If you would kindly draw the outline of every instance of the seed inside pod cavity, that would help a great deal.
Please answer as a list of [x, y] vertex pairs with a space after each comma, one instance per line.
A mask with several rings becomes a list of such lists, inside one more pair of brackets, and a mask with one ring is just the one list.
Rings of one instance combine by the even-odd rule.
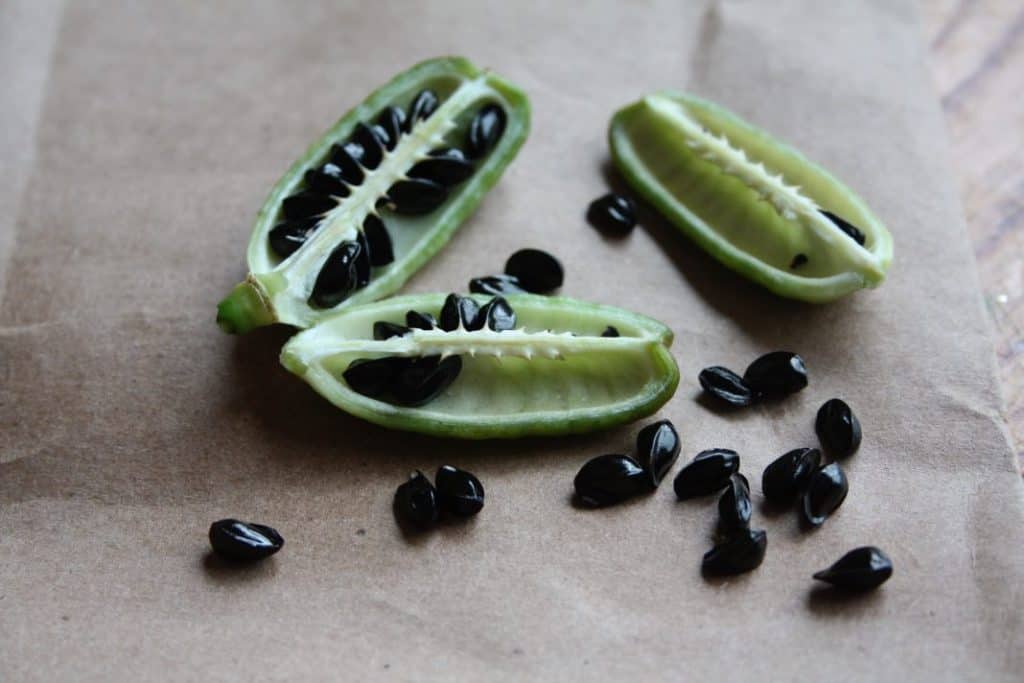
[[513, 309], [503, 297], [499, 296], [495, 296], [479, 310], [477, 321], [482, 323], [482, 327], [485, 326], [490, 329], [498, 332], [511, 330], [515, 329], [516, 323], [516, 315]]
[[564, 271], [560, 262], [553, 255], [538, 249], [522, 249], [511, 255], [505, 265], [505, 273], [517, 278], [521, 287], [529, 292], [537, 294], [546, 294], [558, 288], [563, 284], [564, 276]]
[[761, 356], [748, 366], [743, 376], [743, 380], [754, 392], [768, 396], [782, 396], [796, 392], [806, 387], [808, 383], [808, 376], [806, 367], [802, 358], [797, 354], [785, 351], [776, 351]]
[[435, 480], [440, 510], [459, 517], [468, 517], [477, 514], [482, 508], [484, 504], [484, 489], [478, 478], [468, 472], [446, 464], [437, 470]]
[[637, 460], [647, 473], [651, 486], [657, 487], [678, 459], [681, 446], [679, 436], [672, 423], [668, 420], [662, 420], [646, 426], [638, 434], [636, 441]]
[[504, 110], [498, 104], [490, 103], [481, 108], [472, 120], [468, 131], [466, 148], [467, 154], [470, 158], [475, 159], [482, 157], [494, 147], [504, 132], [507, 116]]
[[396, 106], [391, 106], [384, 109], [377, 118], [376, 125], [380, 127], [384, 132], [387, 138], [386, 148], [390, 151], [394, 149], [400, 136], [402, 135], [405, 123], [405, 112]]
[[403, 336], [409, 332], [411, 328], [385, 321], [376, 321], [373, 326], [373, 336], [375, 340], [382, 341], [395, 337], [399, 337]]
[[617, 328], [609, 325], [605, 329], [600, 336], [607, 338], [619, 337], [620, 334]]
[[350, 185], [358, 185], [363, 182], [364, 173], [359, 163], [363, 155], [363, 148], [356, 143], [348, 143], [344, 145], [332, 145], [330, 153], [330, 164], [340, 170], [341, 179]]
[[736, 473], [730, 478], [729, 483], [718, 502], [719, 518], [719, 527], [725, 533], [731, 536], [748, 529], [753, 509], [748, 481], [742, 474]]
[[680, 500], [716, 493], [727, 486], [731, 476], [739, 470], [740, 458], [736, 452], [728, 449], [717, 448], [702, 451], [678, 473], [674, 481], [674, 490]]
[[894, 571], [891, 559], [877, 547], [865, 546], [850, 551], [828, 568], [814, 574], [812, 578], [832, 584], [837, 589], [853, 592], [865, 591], [875, 589], [889, 579]]
[[419, 215], [432, 212], [445, 201], [448, 195], [447, 189], [442, 185], [433, 181], [419, 178], [396, 181], [387, 191], [387, 198], [393, 205], [396, 213], [411, 215]]
[[734, 406], [748, 406], [755, 402], [756, 396], [754, 392], [740, 376], [727, 368], [720, 366], [712, 366], [701, 371], [698, 378], [700, 385], [706, 393], [724, 402]]
[[471, 176], [474, 170], [473, 164], [467, 160], [463, 152], [456, 148], [446, 148], [432, 151], [428, 158], [416, 163], [407, 174], [411, 178], [420, 178], [433, 181], [442, 185], [449, 187], [459, 184]]
[[437, 322], [433, 315], [426, 313], [411, 310], [406, 313], [406, 325], [410, 328], [427, 330], [431, 330], [437, 327]]
[[213, 523], [209, 530], [209, 541], [214, 552], [223, 559], [235, 562], [254, 562], [273, 555], [283, 547], [284, 541], [280, 534], [274, 529], [265, 525], [244, 522], [234, 519], [223, 519]]
[[746, 529], [740, 531], [724, 542], [715, 546], [703, 556], [702, 570], [706, 575], [715, 576], [725, 576], [741, 574], [757, 568], [763, 561], [765, 555], [767, 543], [767, 536], [765, 530], [754, 530]]
[[462, 370], [462, 358], [456, 355], [447, 357], [442, 360], [440, 356], [430, 356], [414, 359], [410, 364], [399, 371], [390, 389], [397, 403], [401, 405], [413, 407], [421, 406], [433, 400], [452, 384]]
[[440, 313], [439, 325], [442, 330], [453, 331], [461, 327], [466, 330], [474, 330], [481, 329], [483, 322], [480, 318], [480, 308], [476, 301], [468, 297], [463, 297], [455, 293], [451, 293], [446, 297]]
[[353, 241], [345, 241], [338, 245], [331, 253], [321, 270], [316, 280], [309, 300], [311, 305], [320, 308], [330, 308], [335, 306], [345, 299], [358, 283], [358, 276], [356, 261], [363, 250], [358, 243]]
[[356, 287], [360, 288], [364, 287], [369, 283], [372, 269], [370, 252], [366, 234], [362, 231], [357, 231], [357, 241], [360, 247], [360, 250], [356, 257], [355, 263], [356, 277]]
[[338, 175], [333, 175], [321, 169], [310, 169], [306, 171], [303, 177], [306, 188], [311, 192], [326, 195], [333, 197], [347, 197], [350, 193], [348, 187], [340, 178], [340, 169], [333, 164], [328, 163], [323, 166], [332, 170], [338, 169]]
[[351, 141], [359, 145], [363, 151], [361, 159], [359, 161], [364, 168], [372, 170], [377, 168], [382, 160], [384, 149], [378, 137], [370, 127], [362, 122], [358, 122], [355, 126]]
[[424, 474], [418, 470], [410, 474], [408, 480], [399, 486], [396, 491], [394, 501], [394, 512], [401, 520], [421, 528], [426, 528], [438, 521], [439, 513], [439, 508], [437, 491]]
[[371, 265], [377, 267], [386, 265], [394, 261], [394, 253], [390, 236], [382, 220], [377, 215], [369, 214], [363, 222], [363, 229], [369, 249], [369, 254]]
[[858, 449], [862, 438], [862, 433], [859, 421], [848, 404], [836, 397], [826, 402], [820, 407], [816, 417], [815, 426], [816, 432], [824, 448], [836, 458], [844, 458], [850, 456]]
[[814, 472], [803, 495], [803, 511], [805, 519], [812, 525], [816, 527], [821, 525], [844, 501], [848, 492], [848, 481], [843, 470], [838, 463], [832, 463]]
[[473, 293], [492, 295], [507, 294], [517, 294], [526, 293], [526, 290], [520, 286], [518, 278], [508, 275], [501, 274], [497, 275], [484, 276], [471, 279], [469, 283], [469, 291]]
[[285, 198], [282, 202], [282, 212], [285, 218], [290, 221], [321, 215], [333, 209], [337, 204], [336, 200], [328, 196], [308, 191], [303, 191]]
[[623, 235], [628, 233], [636, 226], [635, 206], [634, 202], [626, 196], [609, 193], [591, 202], [587, 211], [587, 219], [595, 227], [605, 232]]
[[295, 220], [278, 224], [269, 232], [269, 243], [273, 251], [282, 259], [286, 258], [295, 252], [304, 244], [319, 225], [321, 220], [318, 216], [312, 218]]
[[439, 101], [435, 91], [426, 89], [419, 92], [410, 104], [408, 115], [405, 122], [405, 131], [409, 132], [414, 124], [419, 121], [429, 118], [439, 106]]
[[767, 466], [762, 474], [762, 492], [768, 500], [778, 504], [790, 504], [807, 485], [821, 463], [821, 452], [814, 448], [798, 448], [785, 453]]
[[400, 371], [412, 364], [412, 359], [403, 357], [387, 356], [376, 359], [357, 359], [351, 362], [343, 374], [343, 378], [352, 390], [362, 395], [372, 398], [381, 398], [389, 391]]
[[833, 213], [825, 210], [819, 211], [825, 216], [847, 235], [861, 246], [865, 244], [866, 240], [866, 236], [860, 229]]
[[575, 493], [580, 503], [589, 507], [600, 507], [615, 504], [650, 490], [650, 478], [638, 462], [626, 455], [616, 454], [607, 454], [591, 459], [579, 471], [574, 480]]
[[802, 253], [799, 253], [795, 255], [790, 264], [790, 269], [796, 269], [804, 265], [809, 261], [806, 255]]

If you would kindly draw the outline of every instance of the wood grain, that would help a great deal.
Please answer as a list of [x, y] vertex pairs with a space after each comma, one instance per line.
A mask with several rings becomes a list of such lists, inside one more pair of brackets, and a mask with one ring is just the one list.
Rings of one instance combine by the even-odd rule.
[[932, 54], [933, 70], [950, 133], [953, 157], [960, 181], [965, 212], [987, 304], [997, 333], [996, 349], [1002, 381], [1006, 412], [1017, 455], [1024, 463], [1024, 106], [1020, 97], [1024, 90], [1024, 0], [922, 0], [922, 14]]

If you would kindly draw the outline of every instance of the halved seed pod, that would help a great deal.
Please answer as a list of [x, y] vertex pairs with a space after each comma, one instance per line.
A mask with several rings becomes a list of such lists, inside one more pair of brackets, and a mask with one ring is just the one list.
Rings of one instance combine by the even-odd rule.
[[[386, 427], [459, 438], [498, 438], [588, 432], [632, 421], [655, 411], [673, 395], [678, 382], [678, 369], [669, 349], [673, 333], [658, 321], [621, 309], [562, 298], [514, 294], [505, 298], [518, 319], [516, 330], [497, 331], [487, 328], [474, 330], [412, 329], [410, 333], [382, 341], [374, 340], [373, 327], [379, 321], [404, 325], [409, 311], [438, 318], [447, 296], [442, 294], [398, 297], [345, 310], [292, 338], [284, 347], [281, 358], [286, 367], [343, 410]], [[369, 363], [381, 363], [381, 374], [394, 369], [384, 358], [413, 359], [432, 356], [462, 359], [461, 372], [449, 386], [421, 407], [400, 406], [373, 397], [346, 382], [355, 360], [368, 359], [354, 368], [359, 370]], [[618, 338], [600, 336], [609, 323], [621, 332]], [[487, 304], [487, 297], [473, 296], [477, 304]]]
[[[218, 323], [226, 332], [239, 333], [276, 322], [307, 328], [339, 308], [370, 302], [391, 294], [441, 248], [482, 199], [520, 148], [529, 130], [529, 105], [525, 95], [509, 82], [459, 57], [428, 60], [398, 75], [335, 123], [277, 182], [257, 216], [247, 252], [249, 275], [218, 305]], [[340, 244], [362, 242], [370, 246], [366, 251], [370, 268], [362, 270], [349, 287], [334, 287], [329, 296], [313, 296], [313, 289], [331, 255]], [[504, 125], [490, 147], [478, 159], [459, 168], [470, 175], [448, 186], [457, 149], [463, 149], [469, 132], [481, 109], [498, 108], [504, 115]], [[446, 150], [448, 165], [443, 178], [409, 178], [411, 170], [439, 150]]]
[[892, 238], [882, 223], [850, 189], [793, 149], [717, 105], [686, 94], [666, 91], [650, 95], [618, 111], [612, 120], [608, 137], [616, 166], [636, 191], [690, 238], [721, 263], [782, 296], [814, 302], [830, 301], [863, 287], [880, 285], [892, 259]]

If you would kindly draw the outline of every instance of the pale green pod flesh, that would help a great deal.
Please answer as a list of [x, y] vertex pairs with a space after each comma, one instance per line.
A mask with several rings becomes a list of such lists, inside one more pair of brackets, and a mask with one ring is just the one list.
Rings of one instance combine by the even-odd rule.
[[[383, 341], [373, 340], [373, 322], [382, 321], [402, 324], [409, 309], [439, 315], [445, 294], [403, 296], [347, 309], [292, 338], [282, 350], [281, 362], [339, 408], [381, 426], [441, 436], [470, 439], [503, 438], [588, 432], [626, 423], [653, 413], [672, 397], [679, 381], [678, 368], [669, 350], [673, 332], [656, 320], [618, 308], [562, 298], [521, 295], [505, 297], [517, 314], [518, 328], [506, 332], [419, 330]], [[362, 395], [349, 388], [341, 375], [353, 360], [389, 356], [461, 355], [463, 371], [443, 393], [423, 407], [400, 407]], [[609, 324], [617, 328], [621, 336], [613, 338], [600, 336]], [[489, 298], [473, 296], [481, 304]]]
[[[307, 150], [274, 186], [256, 218], [247, 253], [249, 275], [218, 306], [218, 324], [227, 332], [242, 333], [256, 327], [279, 322], [305, 328], [341, 309], [382, 298], [398, 290], [407, 279], [441, 249], [495, 183], [522, 145], [529, 131], [530, 109], [526, 96], [511, 83], [457, 56], [427, 60], [400, 74], [346, 114]], [[486, 103], [500, 103], [508, 118], [497, 145], [478, 161], [471, 177], [456, 187], [441, 206], [427, 215], [399, 215], [380, 207], [377, 211], [384, 221], [392, 241], [395, 259], [391, 264], [373, 269], [369, 285], [357, 290], [333, 308], [315, 309], [308, 302], [315, 280], [332, 250], [343, 241], [354, 239], [366, 216], [375, 210], [375, 202], [431, 150], [443, 146], [463, 146], [463, 134], [477, 110]], [[406, 111], [416, 94], [429, 87], [441, 100], [438, 109], [401, 138], [395, 150], [384, 152], [384, 160], [330, 212], [325, 223], [294, 253], [283, 260], [269, 247], [268, 233], [280, 220], [281, 200], [299, 190], [303, 182], [303, 172], [326, 161], [332, 144], [347, 141], [359, 121], [370, 123], [387, 106], [395, 105]]]
[[[685, 94], [666, 91], [652, 94], [618, 111], [610, 122], [609, 141], [616, 166], [635, 190], [684, 233], [721, 263], [782, 296], [813, 302], [831, 301], [860, 288], [880, 285], [892, 260], [892, 238], [883, 224], [851, 190], [801, 154], [713, 103]], [[818, 210], [829, 211], [860, 229], [867, 239], [862, 247]], [[800, 264], [797, 254], [807, 259]]]

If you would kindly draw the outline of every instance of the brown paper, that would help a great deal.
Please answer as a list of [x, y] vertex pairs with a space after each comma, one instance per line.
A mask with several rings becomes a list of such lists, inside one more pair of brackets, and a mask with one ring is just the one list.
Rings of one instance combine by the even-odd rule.
[[[988, 333], [912, 2], [466, 2], [69, 3], [53, 36], [46, 21], [22, 24], [47, 50], [6, 51], [6, 72], [50, 67], [37, 84], [42, 101], [18, 209], [5, 217], [0, 341], [0, 677], [6, 680], [296, 679], [803, 680], [1015, 680], [1022, 669], [1023, 493], [1003, 431]], [[755, 526], [768, 530], [768, 555], [758, 571], [732, 580], [705, 581], [698, 569], [715, 521], [714, 499], [677, 503], [668, 484], [649, 498], [611, 509], [585, 512], [569, 505], [572, 477], [587, 457], [630, 448], [638, 425], [576, 438], [462, 444], [385, 431], [338, 412], [276, 363], [287, 330], [266, 329], [242, 338], [226, 337], [214, 324], [214, 304], [241, 276], [251, 219], [272, 182], [322, 129], [390, 75], [424, 57], [462, 53], [518, 82], [533, 98], [533, 132], [518, 159], [445, 251], [406, 286], [409, 292], [462, 290], [470, 277], [499, 270], [506, 254], [526, 245], [550, 249], [567, 265], [565, 294], [633, 308], [670, 324], [684, 381], [662, 413], [681, 429], [685, 459], [713, 445], [738, 449], [756, 492]], [[720, 102], [800, 148], [856, 188], [893, 230], [897, 255], [886, 285], [822, 307], [774, 298], [720, 267], [654, 215], [625, 240], [605, 241], [583, 222], [584, 206], [610, 182], [605, 130], [611, 111], [648, 91], [682, 87]], [[813, 413], [833, 395], [847, 399], [863, 421], [864, 445], [847, 464], [852, 490], [840, 512], [815, 533], [800, 532], [794, 513], [767, 515], [760, 509], [759, 471], [783, 450], [814, 443]], [[698, 404], [697, 372], [711, 363], [741, 367], [757, 354], [780, 347], [804, 354], [812, 376], [810, 388], [780, 403], [723, 416]], [[486, 485], [487, 505], [476, 520], [405, 539], [390, 514], [393, 490], [412, 467], [431, 471], [447, 461], [474, 471]], [[840, 602], [812, 589], [811, 573], [863, 543], [879, 545], [894, 558], [895, 576], [872, 595]], [[287, 538], [282, 553], [251, 569], [227, 569], [207, 556], [206, 526], [226, 515], [272, 524]]]

